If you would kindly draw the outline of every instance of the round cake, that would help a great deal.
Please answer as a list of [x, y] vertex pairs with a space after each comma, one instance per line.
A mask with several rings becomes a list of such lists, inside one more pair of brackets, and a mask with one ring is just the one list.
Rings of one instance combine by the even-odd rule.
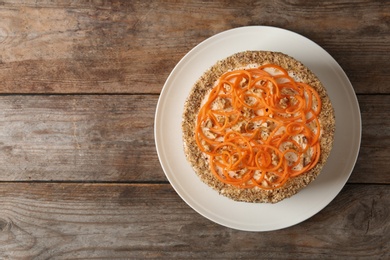
[[320, 173], [327, 160], [332, 147], [335, 128], [334, 110], [325, 89], [317, 77], [302, 63], [287, 55], [279, 52], [259, 51], [245, 51], [233, 55], [219, 61], [204, 73], [194, 84], [184, 105], [183, 119], [182, 124], [184, 149], [187, 159], [201, 180], [221, 194], [236, 201], [268, 203], [275, 203], [292, 196], [311, 183]]

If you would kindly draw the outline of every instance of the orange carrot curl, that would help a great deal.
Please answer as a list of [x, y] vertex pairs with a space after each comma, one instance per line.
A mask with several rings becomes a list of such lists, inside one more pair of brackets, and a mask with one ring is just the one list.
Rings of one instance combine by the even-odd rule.
[[195, 132], [195, 138], [199, 149], [209, 157], [209, 162], [213, 175], [221, 182], [243, 188], [249, 188], [258, 187], [262, 189], [275, 189], [283, 186], [289, 178], [293, 178], [310, 170], [317, 164], [320, 156], [320, 147], [319, 142], [321, 131], [320, 123], [318, 117], [321, 111], [321, 100], [319, 95], [310, 85], [295, 81], [284, 69], [276, 65], [268, 64], [255, 68], [231, 71], [224, 74], [218, 80], [217, 85], [213, 88], [199, 111]]

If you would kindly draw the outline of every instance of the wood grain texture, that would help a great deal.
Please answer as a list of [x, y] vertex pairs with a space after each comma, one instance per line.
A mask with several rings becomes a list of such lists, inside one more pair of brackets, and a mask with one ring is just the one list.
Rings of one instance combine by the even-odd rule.
[[370, 186], [358, 185], [348, 185], [330, 205], [310, 219], [298, 225], [269, 233], [246, 232], [229, 229], [216, 224], [202, 217], [185, 204], [169, 185], [91, 184], [29, 183], [1, 183], [0, 188], [0, 258], [13, 259], [66, 259], [73, 258], [84, 259], [97, 257], [102, 258], [190, 258], [286, 258], [302, 259], [325, 258], [342, 258], [385, 259], [390, 257], [390, 211], [390, 191], [387, 186], [377, 185]]
[[0, 9], [0, 63], [1, 93], [159, 93], [166, 78], [177, 62], [193, 47], [210, 36], [228, 29], [251, 25], [263, 25], [280, 27], [302, 34], [326, 49], [343, 67], [358, 93], [390, 93], [389, 81], [390, 39], [390, 5], [388, 1], [330, 1], [324, 2], [288, 1], [276, 1], [154, 1], [150, 2], [118, 1], [87, 2], [81, 1], [62, 2], [42, 1], [2, 1]]
[[130, 95], [118, 95], [92, 96], [77, 95], [79, 96], [0, 96], [0, 180], [38, 181], [43, 180], [88, 181], [145, 181], [166, 180], [159, 164], [155, 147], [153, 132], [153, 124], [155, 109], [158, 96]]
[[[26, 181], [91, 181], [134, 182], [167, 181], [159, 164], [155, 147], [153, 132], [155, 109], [158, 97], [151, 95], [106, 95], [50, 96], [40, 95], [38, 96], [0, 96], [0, 129], [0, 180], [7, 181], [21, 180]], [[390, 184], [390, 164], [389, 139], [390, 120], [389, 113], [390, 95], [360, 95], [359, 100], [363, 125], [362, 143], [358, 161], [350, 179], [351, 183], [375, 183]]]
[[361, 113], [362, 123], [362, 133], [361, 146], [358, 159], [353, 172], [348, 182], [361, 183], [383, 183], [390, 184], [390, 148], [390, 95], [358, 95], [358, 99]]

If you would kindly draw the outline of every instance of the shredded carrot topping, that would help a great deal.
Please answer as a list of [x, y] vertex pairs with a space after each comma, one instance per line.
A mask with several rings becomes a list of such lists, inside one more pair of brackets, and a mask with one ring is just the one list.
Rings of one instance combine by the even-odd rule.
[[256, 186], [262, 189], [275, 189], [284, 185], [288, 179], [307, 172], [317, 164], [320, 156], [320, 148], [319, 141], [321, 129], [318, 117], [321, 110], [321, 100], [317, 92], [310, 85], [300, 82], [296, 82], [283, 67], [271, 64], [267, 64], [256, 68], [237, 70], [228, 72], [222, 75], [216, 85], [211, 91], [201, 108], [198, 115], [195, 133], [195, 139], [200, 150], [209, 156], [209, 162], [211, 171], [221, 182], [243, 188], [252, 188]]

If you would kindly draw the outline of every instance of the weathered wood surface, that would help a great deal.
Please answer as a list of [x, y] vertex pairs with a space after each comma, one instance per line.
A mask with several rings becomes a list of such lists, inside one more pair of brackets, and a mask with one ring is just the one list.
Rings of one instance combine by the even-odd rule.
[[359, 95], [358, 98], [361, 114], [362, 122], [362, 133], [361, 146], [358, 159], [353, 172], [348, 182], [361, 183], [381, 183], [390, 184], [390, 118], [390, 95]]
[[59, 3], [48, 1], [3, 1], [0, 10], [0, 77], [2, 81], [0, 92], [9, 93], [159, 93], [164, 82], [170, 71], [186, 52], [205, 39], [219, 32], [236, 27], [251, 25], [264, 25], [275, 26], [291, 30], [308, 37], [319, 44], [335, 57], [350, 77], [357, 93], [390, 93], [388, 66], [390, 49], [389, 16], [390, 5], [389, 1], [329, 1], [325, 2], [289, 1], [274, 1], [211, 1], [206, 3], [198, 1], [110, 1], [93, 2], [77, 1]]
[[[359, 1], [155, 1], [26, 1], [4, 0], [0, 5], [0, 259], [139, 258], [284, 258], [303, 259], [326, 258], [347, 258], [390, 259], [389, 215], [390, 201], [390, 115], [390, 3], [386, 1], [363, 0]], [[264, 233], [241, 232], [220, 226], [202, 217], [183, 202], [170, 186], [159, 164], [153, 138], [154, 115], [159, 93], [169, 73], [180, 59], [197, 44], [215, 34], [228, 29], [250, 25], [266, 25], [284, 28], [302, 34], [326, 49], [345, 70], [357, 94], [362, 114], [362, 145], [357, 163], [347, 185], [330, 205], [305, 222], [286, 229]]]
[[109, 258], [122, 257], [127, 259], [157, 257], [188, 259], [189, 258], [249, 258], [253, 259], [286, 258], [293, 259], [344, 258], [386, 259], [390, 256], [390, 191], [386, 185], [347, 185], [336, 199], [327, 207], [309, 220], [290, 228], [261, 234], [234, 230], [220, 226], [202, 217], [186, 205], [176, 194], [168, 184], [78, 184], [9, 183], [0, 185], [0, 195], [2, 193], [0, 223], [0, 257], [12, 259], [80, 259], [105, 257]]
[[17, 181], [45, 181], [49, 180], [64, 181], [156, 181], [166, 180], [158, 160], [153, 135], [154, 115], [158, 97], [153, 95], [86, 95], [48, 96], [40, 95], [38, 96], [0, 96], [0, 126], [2, 130], [0, 134], [0, 180]]
[[[39, 95], [37, 96], [0, 96], [0, 126], [2, 130], [0, 136], [0, 180], [5, 181], [85, 181], [136, 182], [167, 181], [158, 161], [153, 134], [153, 122], [158, 96], [150, 95], [61, 95], [51, 96]], [[363, 124], [362, 143], [359, 157], [350, 181], [354, 183], [390, 183], [390, 110], [390, 95], [359, 95], [359, 101]]]

